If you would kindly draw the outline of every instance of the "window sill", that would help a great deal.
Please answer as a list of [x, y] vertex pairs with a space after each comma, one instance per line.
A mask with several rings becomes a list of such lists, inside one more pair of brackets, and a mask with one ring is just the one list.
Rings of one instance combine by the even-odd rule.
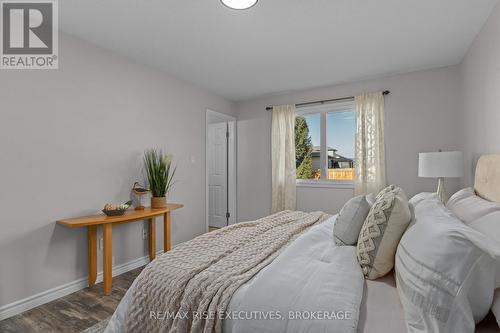
[[351, 181], [339, 181], [317, 180], [296, 180], [296, 186], [299, 188], [325, 188], [348, 189], [354, 189], [354, 183]]

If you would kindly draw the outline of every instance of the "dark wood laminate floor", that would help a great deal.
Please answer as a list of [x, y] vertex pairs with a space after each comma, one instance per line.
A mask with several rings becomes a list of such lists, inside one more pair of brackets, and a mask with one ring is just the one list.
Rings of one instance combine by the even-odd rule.
[[113, 278], [113, 288], [110, 296], [103, 296], [102, 287], [102, 283], [97, 284], [91, 288], [87, 288], [53, 301], [0, 322], [0, 333], [23, 333], [40, 332], [49, 333], [56, 332], [73, 333], [78, 333], [111, 316], [114, 312], [118, 304], [138, 274], [142, 271], [143, 267], [141, 267]]

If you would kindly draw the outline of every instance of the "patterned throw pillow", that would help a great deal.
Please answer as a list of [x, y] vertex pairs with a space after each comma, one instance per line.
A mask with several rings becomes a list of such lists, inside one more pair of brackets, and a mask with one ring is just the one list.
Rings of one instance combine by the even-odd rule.
[[397, 188], [397, 186], [393, 184], [390, 185], [380, 191], [375, 198], [375, 200], [377, 200], [386, 194], [393, 191]]
[[364, 195], [360, 195], [350, 199], [343, 207], [337, 217], [333, 230], [333, 234], [336, 245], [340, 246], [351, 245], [355, 245], [357, 241], [361, 229], [367, 216], [371, 206]]
[[383, 190], [377, 197], [375, 202], [370, 210], [359, 235], [357, 247], [357, 253], [358, 261], [363, 271], [365, 278], [370, 279], [376, 279], [385, 275], [391, 271], [394, 266], [394, 261], [396, 250], [400, 240], [410, 221], [411, 215], [407, 198], [404, 192], [401, 188], [393, 186]]

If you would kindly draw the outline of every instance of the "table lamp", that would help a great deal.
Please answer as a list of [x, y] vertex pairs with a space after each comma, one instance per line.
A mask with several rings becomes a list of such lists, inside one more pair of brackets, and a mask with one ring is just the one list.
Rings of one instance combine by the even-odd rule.
[[437, 152], [419, 153], [419, 157], [418, 176], [426, 178], [438, 178], [437, 194], [441, 201], [445, 204], [448, 199], [444, 186], [444, 178], [459, 178], [464, 176], [464, 164], [463, 153], [460, 151], [452, 151], [444, 152], [440, 150]]

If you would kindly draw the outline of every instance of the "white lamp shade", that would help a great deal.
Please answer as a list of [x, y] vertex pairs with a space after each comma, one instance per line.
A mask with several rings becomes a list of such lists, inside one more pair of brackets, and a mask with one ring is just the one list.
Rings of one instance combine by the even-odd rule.
[[464, 164], [463, 153], [460, 151], [451, 151], [449, 152], [441, 152], [419, 153], [419, 162], [418, 173], [419, 177], [437, 178], [441, 177], [452, 178], [459, 178], [464, 176]]

